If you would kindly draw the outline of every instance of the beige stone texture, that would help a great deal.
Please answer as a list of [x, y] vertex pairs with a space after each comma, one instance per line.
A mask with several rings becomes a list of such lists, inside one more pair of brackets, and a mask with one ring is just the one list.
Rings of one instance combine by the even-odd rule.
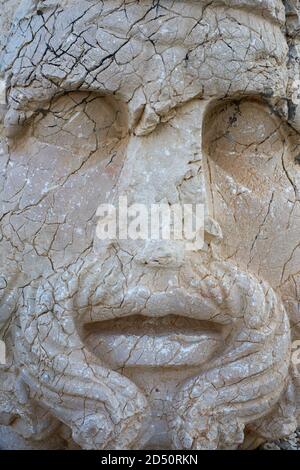
[[[0, 258], [0, 340], [6, 342], [6, 364], [0, 364], [0, 448], [11, 449], [226, 449], [253, 448], [261, 443], [292, 435], [300, 422], [300, 367], [297, 363], [297, 342], [300, 338], [300, 159], [299, 0], [160, 0], [99, 0], [28, 1], [0, 3], [2, 8], [0, 106], [1, 115], [0, 180], [1, 207]], [[99, 204], [117, 204], [121, 197], [130, 204], [201, 205], [204, 209], [204, 245], [189, 251], [182, 240], [98, 239]]]

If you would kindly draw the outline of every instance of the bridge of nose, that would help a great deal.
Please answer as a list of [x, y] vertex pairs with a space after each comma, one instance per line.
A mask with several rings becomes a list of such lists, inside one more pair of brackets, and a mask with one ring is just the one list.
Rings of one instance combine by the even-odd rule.
[[129, 142], [126, 159], [120, 178], [118, 186], [118, 195], [127, 196], [129, 204], [134, 203], [152, 204], [157, 203], [167, 203], [171, 204], [178, 203], [207, 204], [207, 198], [203, 164], [201, 133], [203, 117], [205, 106], [203, 101], [196, 100], [177, 109], [176, 114], [168, 122], [162, 123], [150, 134], [145, 136], [132, 136]]
[[[122, 171], [119, 178], [114, 198], [114, 203], [117, 207], [121, 198], [126, 198], [128, 208], [134, 204], [143, 204], [149, 209], [152, 204], [179, 204], [182, 208], [183, 204], [203, 205], [205, 221], [205, 229], [212, 237], [221, 238], [219, 225], [212, 218], [210, 212], [209, 191], [205, 158], [202, 151], [202, 126], [205, 110], [208, 103], [202, 100], [195, 100], [177, 109], [175, 114], [168, 122], [162, 123], [151, 134], [144, 136], [132, 135], [129, 140], [127, 152]], [[118, 240], [120, 247], [131, 253], [138, 253], [136, 260], [143, 264], [159, 266], [181, 266], [184, 256], [184, 245], [179, 241], [146, 241]]]

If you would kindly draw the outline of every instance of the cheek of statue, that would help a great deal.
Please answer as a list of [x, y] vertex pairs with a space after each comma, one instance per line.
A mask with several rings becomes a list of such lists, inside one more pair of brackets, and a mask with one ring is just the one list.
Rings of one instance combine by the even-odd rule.
[[204, 130], [204, 144], [209, 168], [211, 195], [213, 201], [214, 215], [221, 225], [226, 243], [222, 245], [222, 256], [233, 258], [247, 269], [265, 279], [275, 288], [282, 285], [295, 272], [295, 267], [299, 262], [298, 240], [300, 207], [298, 202], [299, 196], [300, 168], [297, 162], [298, 148], [298, 134], [282, 122], [267, 105], [259, 101], [247, 100], [229, 101], [213, 107], [207, 115]]

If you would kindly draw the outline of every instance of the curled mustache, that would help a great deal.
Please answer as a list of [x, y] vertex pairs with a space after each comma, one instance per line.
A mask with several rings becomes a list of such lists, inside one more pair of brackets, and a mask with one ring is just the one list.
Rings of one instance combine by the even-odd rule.
[[274, 420], [268, 420], [268, 432], [273, 425], [284, 427], [290, 418], [285, 416], [279, 403], [287, 387], [290, 358], [290, 332], [288, 318], [283, 306], [272, 289], [268, 285], [245, 273], [229, 262], [219, 262], [212, 260], [197, 268], [197, 287], [188, 289], [189, 279], [183, 280], [183, 287], [178, 287], [169, 292], [154, 292], [147, 296], [141, 286], [126, 291], [118, 285], [110, 285], [111, 265], [94, 260], [81, 261], [63, 273], [55, 274], [35, 287], [26, 288], [20, 316], [21, 328], [16, 345], [17, 360], [22, 371], [22, 378], [29, 388], [31, 401], [42, 404], [56, 418], [70, 427], [74, 441], [84, 448], [103, 449], [122, 449], [141, 448], [147, 440], [147, 428], [150, 418], [150, 407], [144, 394], [132, 381], [108, 368], [85, 347], [78, 332], [86, 320], [97, 321], [97, 315], [104, 319], [135, 314], [152, 315], [158, 299], [165, 314], [179, 314], [178, 308], [184, 304], [185, 315], [220, 324], [226, 332], [225, 347], [221, 353], [206, 364], [199, 374], [179, 385], [168, 419], [172, 430], [174, 448], [195, 449], [236, 448], [243, 442], [245, 426], [251, 425], [252, 430], [263, 436], [264, 430], [261, 420], [277, 407]]

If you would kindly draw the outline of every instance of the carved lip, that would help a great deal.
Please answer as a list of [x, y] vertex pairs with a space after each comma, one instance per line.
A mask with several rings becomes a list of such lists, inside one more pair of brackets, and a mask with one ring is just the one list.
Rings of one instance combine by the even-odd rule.
[[147, 367], [165, 367], [196, 366], [206, 362], [222, 345], [223, 341], [220, 327], [214, 324], [176, 315], [172, 315], [156, 318], [139, 315], [131, 315], [131, 316], [85, 325], [84, 342], [92, 352], [112, 368]]

